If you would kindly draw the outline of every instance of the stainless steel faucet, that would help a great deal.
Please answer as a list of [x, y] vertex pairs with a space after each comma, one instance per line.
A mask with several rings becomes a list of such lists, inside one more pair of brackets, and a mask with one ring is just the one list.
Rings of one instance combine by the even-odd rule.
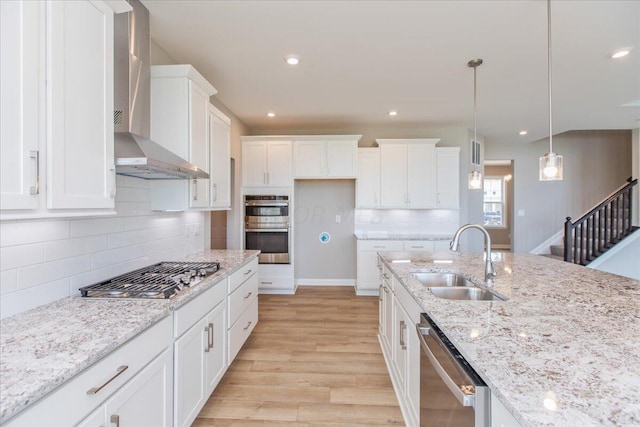
[[491, 284], [492, 280], [496, 275], [491, 257], [491, 239], [487, 230], [482, 226], [478, 224], [467, 224], [460, 227], [455, 233], [450, 245], [450, 249], [455, 252], [459, 252], [459, 239], [461, 234], [466, 230], [473, 228], [480, 230], [484, 233], [486, 250], [485, 255], [485, 279], [487, 284]]

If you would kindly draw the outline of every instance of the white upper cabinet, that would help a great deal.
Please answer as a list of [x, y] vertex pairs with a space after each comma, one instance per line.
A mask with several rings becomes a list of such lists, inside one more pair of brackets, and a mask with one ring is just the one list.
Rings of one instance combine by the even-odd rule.
[[44, 86], [43, 69], [45, 61], [43, 48], [44, 42], [44, 3], [32, 1], [1, 1], [0, 6], [0, 84], [1, 116], [0, 139], [0, 209], [34, 210], [39, 207], [39, 194], [42, 190], [39, 185], [40, 177], [39, 161], [42, 137], [41, 120], [44, 116], [43, 103], [43, 90]]
[[0, 188], [2, 219], [38, 217], [97, 215], [113, 213], [115, 193], [115, 178], [113, 128], [113, 9], [104, 1], [43, 2], [39, 1], [1, 2], [1, 43], [2, 121], [1, 160], [2, 172]]
[[437, 167], [437, 208], [459, 209], [459, 184], [460, 180], [459, 175], [459, 167], [460, 147], [436, 147]]
[[230, 197], [230, 142], [231, 122], [229, 118], [211, 104], [209, 106], [209, 122], [208, 126], [211, 156], [210, 165], [210, 187], [211, 191], [210, 202], [211, 207], [217, 209], [230, 209], [231, 204]]
[[361, 136], [320, 136], [296, 137], [293, 148], [294, 166], [294, 178], [298, 179], [349, 178], [357, 178], [357, 143]]
[[293, 186], [292, 167], [291, 141], [284, 138], [276, 140], [271, 137], [242, 137], [242, 187], [271, 187], [275, 186], [286, 187]]
[[387, 208], [435, 208], [437, 203], [436, 174], [436, 150], [435, 146], [439, 139], [377, 139], [380, 149], [380, 207]]
[[[209, 97], [217, 92], [192, 65], [164, 65], [151, 67], [151, 139], [208, 173], [210, 172], [209, 117]], [[153, 210], [185, 210], [191, 208], [209, 208], [211, 192], [209, 179], [194, 179], [192, 180], [169, 180], [152, 182], [152, 196], [151, 205]]]
[[380, 152], [379, 148], [358, 148], [358, 171], [356, 185], [356, 208], [376, 208], [380, 206]]

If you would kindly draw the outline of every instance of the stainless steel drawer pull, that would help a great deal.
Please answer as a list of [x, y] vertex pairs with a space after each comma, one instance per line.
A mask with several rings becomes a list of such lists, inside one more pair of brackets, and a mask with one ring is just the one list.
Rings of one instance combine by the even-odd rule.
[[399, 336], [400, 344], [402, 349], [406, 351], [407, 347], [404, 335], [405, 335], [406, 328], [406, 324], [404, 321], [400, 321], [400, 332]]
[[209, 331], [208, 336], [210, 342], [209, 343], [209, 347], [211, 350], [214, 346], [214, 325], [213, 323], [209, 323], [209, 328], [208, 326]]
[[247, 270], [244, 274], [245, 275], [247, 275], [251, 273], [252, 271], [252, 269]]
[[197, 195], [198, 184], [197, 183], [197, 179], [195, 179], [192, 181], [193, 187], [193, 200], [196, 201], [198, 200]]
[[385, 293], [389, 293], [390, 292], [388, 288], [384, 287], [383, 288], [383, 289]]
[[389, 278], [390, 280], [390, 276], [385, 273], [383, 273], [383, 277], [388, 280]]
[[30, 195], [36, 195], [40, 193], [40, 167], [39, 150], [30, 150], [29, 153], [29, 157], [35, 160], [35, 173], [34, 186], [30, 186]]
[[119, 421], [119, 416], [114, 414], [115, 415], [111, 415], [110, 419], [110, 423], [115, 424], [116, 427], [118, 427], [120, 426]]
[[374, 248], [386, 248], [386, 246], [383, 246], [379, 245], [381, 246], [375, 245]]
[[269, 281], [261, 281], [261, 284], [273, 284], [273, 282]]
[[249, 298], [252, 294], [252, 292], [250, 292], [242, 299], [246, 299], [245, 300]]
[[247, 330], [248, 330], [252, 323], [252, 321], [249, 321], [246, 327], [242, 329], [246, 331]]
[[107, 381], [100, 386], [98, 387], [94, 387], [88, 390], [86, 394], [91, 395], [96, 394], [111, 382], [129, 368], [126, 364], [121, 366], [116, 369], [116, 374], [113, 376]]

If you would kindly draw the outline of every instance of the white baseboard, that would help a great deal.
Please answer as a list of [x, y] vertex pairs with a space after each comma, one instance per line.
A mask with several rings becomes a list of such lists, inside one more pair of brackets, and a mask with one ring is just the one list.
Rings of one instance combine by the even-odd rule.
[[359, 296], [372, 296], [379, 297], [379, 291], [378, 289], [368, 290], [357, 290], [356, 288], [356, 295]]
[[296, 286], [351, 286], [355, 287], [355, 279], [295, 279]]
[[563, 244], [564, 229], [562, 229], [556, 233], [536, 247], [528, 253], [535, 254], [550, 254], [550, 246], [553, 245]]
[[295, 294], [295, 290], [289, 289], [260, 289], [258, 294], [267, 294], [288, 295], [293, 295]]

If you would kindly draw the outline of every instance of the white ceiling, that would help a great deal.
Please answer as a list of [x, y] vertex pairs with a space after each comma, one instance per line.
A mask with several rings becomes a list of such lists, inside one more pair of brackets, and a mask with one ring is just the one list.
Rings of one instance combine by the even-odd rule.
[[[362, 126], [473, 126], [473, 70], [466, 65], [471, 58], [483, 58], [484, 64], [478, 68], [478, 133], [495, 142], [530, 141], [548, 136], [547, 60], [547, 17], [545, 0], [399, 1], [236, 1], [142, 0], [151, 13], [151, 37], [179, 63], [192, 63], [218, 90], [217, 97], [253, 130], [341, 129]], [[628, 129], [640, 127], [640, 1], [552, 0], [553, 99], [553, 134], [575, 129]], [[633, 47], [632, 53], [619, 61], [607, 58], [611, 51], [622, 47]], [[284, 62], [286, 54], [299, 54], [301, 63], [295, 69]], [[266, 118], [268, 110], [278, 113], [275, 119]], [[398, 110], [398, 117], [388, 117], [388, 110]], [[530, 132], [524, 137], [517, 135], [522, 128]]]

